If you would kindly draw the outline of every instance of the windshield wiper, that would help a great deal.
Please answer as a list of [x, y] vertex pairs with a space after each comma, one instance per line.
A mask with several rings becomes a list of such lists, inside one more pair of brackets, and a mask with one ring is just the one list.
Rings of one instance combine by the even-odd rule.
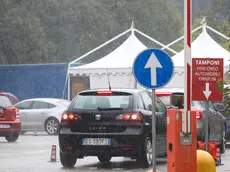
[[99, 107], [97, 108], [100, 112], [100, 110], [123, 110], [123, 108], [104, 108]]

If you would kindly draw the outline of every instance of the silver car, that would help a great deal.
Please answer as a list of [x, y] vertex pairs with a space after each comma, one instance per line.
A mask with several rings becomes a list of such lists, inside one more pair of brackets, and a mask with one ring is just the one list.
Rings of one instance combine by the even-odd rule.
[[44, 131], [44, 130], [50, 135], [54, 135], [58, 134], [59, 126], [59, 124], [61, 120], [62, 113], [66, 110], [70, 103], [70, 101], [61, 99], [47, 98], [37, 98], [35, 99], [28, 99], [20, 102], [15, 105], [15, 107], [19, 109], [21, 123], [22, 125], [22, 132], [20, 133], [24, 134], [27, 131], [35, 131], [33, 130], [40, 131]]

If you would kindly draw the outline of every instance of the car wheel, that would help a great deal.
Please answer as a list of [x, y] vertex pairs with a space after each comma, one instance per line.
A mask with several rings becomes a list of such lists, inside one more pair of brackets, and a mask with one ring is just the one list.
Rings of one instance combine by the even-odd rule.
[[75, 155], [71, 153], [62, 153], [60, 150], [60, 160], [63, 167], [69, 168], [73, 168], [75, 166], [77, 159], [76, 155]]
[[152, 142], [150, 138], [151, 137], [147, 137], [145, 140], [144, 144], [143, 144], [137, 157], [137, 161], [142, 167], [146, 168], [152, 165]]
[[50, 135], [57, 135], [59, 130], [59, 121], [55, 118], [50, 118], [46, 120], [45, 124], [45, 128], [46, 132]]
[[225, 153], [226, 149], [226, 130], [224, 125], [222, 133], [222, 138], [220, 148], [221, 153]]
[[18, 140], [19, 136], [19, 134], [18, 133], [14, 133], [12, 134], [11, 134], [7, 136], [5, 136], [5, 139], [9, 142], [14, 142]]
[[110, 161], [112, 157], [111, 156], [102, 154], [103, 155], [99, 155], [98, 158], [100, 162], [106, 163], [110, 162]]

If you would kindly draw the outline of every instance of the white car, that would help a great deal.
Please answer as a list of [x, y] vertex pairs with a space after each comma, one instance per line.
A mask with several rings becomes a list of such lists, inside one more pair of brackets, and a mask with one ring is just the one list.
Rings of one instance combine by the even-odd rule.
[[58, 134], [59, 126], [59, 124], [61, 120], [62, 113], [66, 110], [70, 103], [70, 101], [61, 99], [49, 98], [36, 98], [34, 99], [28, 99], [15, 104], [15, 107], [19, 109], [21, 123], [22, 127], [21, 132], [23, 134], [27, 131], [35, 131], [33, 130], [40, 131], [44, 131], [44, 130], [50, 135], [54, 135]]

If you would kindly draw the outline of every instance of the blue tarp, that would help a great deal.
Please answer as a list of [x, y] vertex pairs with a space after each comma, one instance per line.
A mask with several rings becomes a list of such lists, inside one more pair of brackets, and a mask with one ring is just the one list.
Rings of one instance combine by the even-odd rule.
[[13, 93], [16, 96], [21, 100], [32, 98], [62, 98], [64, 87], [65, 91], [64, 98], [67, 98], [67, 85], [65, 88], [65, 83], [68, 66], [67, 64], [36, 64], [34, 65], [16, 65], [0, 66], [0, 91], [9, 92]]

